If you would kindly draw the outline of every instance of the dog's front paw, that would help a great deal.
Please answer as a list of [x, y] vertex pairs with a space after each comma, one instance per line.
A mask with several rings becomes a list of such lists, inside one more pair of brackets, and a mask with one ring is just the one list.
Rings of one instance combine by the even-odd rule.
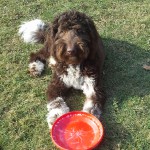
[[46, 117], [47, 117], [47, 121], [48, 123], [49, 129], [51, 129], [53, 124], [55, 120], [64, 114], [68, 112], [69, 112], [69, 108], [61, 97], [57, 97], [56, 99], [47, 104], [48, 113]]
[[29, 72], [31, 76], [40, 76], [42, 72], [44, 69], [44, 65], [41, 61], [37, 60], [38, 61], [32, 62], [29, 64]]
[[101, 109], [99, 105], [97, 104], [99, 103], [94, 103], [93, 101], [89, 100], [87, 100], [84, 105], [83, 110], [85, 112], [87, 112], [93, 115], [99, 119], [101, 115], [102, 111], [101, 113]]
[[95, 104], [93, 108], [91, 109], [90, 113], [92, 114], [99, 119], [100, 119], [101, 113], [102, 113], [100, 107], [99, 108], [98, 104]]

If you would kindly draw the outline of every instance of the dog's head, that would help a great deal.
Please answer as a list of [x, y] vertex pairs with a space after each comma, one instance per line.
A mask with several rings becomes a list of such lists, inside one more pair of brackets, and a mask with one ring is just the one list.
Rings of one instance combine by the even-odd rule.
[[95, 26], [92, 20], [84, 14], [79, 12], [73, 11], [69, 11], [71, 12], [66, 12], [55, 18], [55, 19], [52, 25], [52, 33], [51, 33], [53, 41], [52, 52], [52, 54], [58, 62], [64, 62], [67, 64], [79, 64], [83, 61], [89, 57], [92, 57], [94, 52], [94, 48], [93, 47], [95, 42], [97, 42], [98, 36]]

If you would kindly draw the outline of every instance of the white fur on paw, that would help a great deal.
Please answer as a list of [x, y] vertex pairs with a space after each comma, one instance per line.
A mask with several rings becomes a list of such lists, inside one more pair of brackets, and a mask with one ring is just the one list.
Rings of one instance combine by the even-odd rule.
[[53, 124], [55, 120], [64, 114], [68, 112], [69, 112], [69, 108], [61, 97], [57, 97], [56, 99], [51, 102], [47, 104], [48, 113], [46, 117], [47, 117], [47, 121], [48, 123], [49, 129], [51, 129]]
[[55, 66], [57, 62], [56, 61], [54, 57], [52, 56], [50, 57], [48, 63], [49, 61], [48, 66], [51, 67]]
[[44, 69], [44, 64], [40, 61], [38, 60], [29, 64], [29, 70], [30, 74], [34, 76], [38, 76], [41, 75], [41, 74]]
[[19, 32], [18, 32], [20, 36], [21, 34], [21, 38], [25, 41], [23, 42], [30, 43], [35, 43], [39, 41], [36, 39], [35, 33], [39, 31], [44, 29], [45, 24], [42, 20], [38, 19], [33, 20], [28, 22], [24, 22], [21, 26], [20, 25]]
[[93, 115], [99, 119], [101, 115], [102, 112], [101, 111], [97, 103], [94, 104], [92, 100], [87, 100], [85, 103], [82, 111], [93, 114]]

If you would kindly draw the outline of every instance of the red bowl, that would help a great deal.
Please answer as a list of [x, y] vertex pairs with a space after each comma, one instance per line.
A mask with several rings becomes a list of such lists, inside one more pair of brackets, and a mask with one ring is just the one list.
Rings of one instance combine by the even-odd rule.
[[50, 133], [52, 138], [53, 143], [60, 149], [63, 150], [90, 150], [96, 147], [102, 140], [104, 133], [103, 127], [100, 121], [94, 116], [88, 113], [79, 111], [74, 111], [65, 114], [58, 118], [54, 123], [52, 129]]

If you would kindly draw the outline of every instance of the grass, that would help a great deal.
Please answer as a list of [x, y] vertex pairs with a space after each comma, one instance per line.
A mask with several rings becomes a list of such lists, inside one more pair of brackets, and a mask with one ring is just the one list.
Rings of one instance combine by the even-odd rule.
[[[51, 70], [46, 70], [46, 72], [41, 78], [32, 78], [27, 73], [28, 61], [30, 52], [38, 50], [42, 45], [29, 45], [22, 42], [17, 35], [18, 27], [22, 21], [30, 20], [36, 18], [40, 18], [46, 21], [52, 21], [55, 15], [67, 10], [74, 9], [84, 12], [93, 18], [99, 32], [103, 39], [107, 56], [104, 68], [104, 84], [107, 95], [107, 100], [102, 118], [105, 129], [105, 136], [103, 142], [97, 149], [106, 150], [149, 150], [150, 146], [150, 72], [149, 72], [142, 69], [142, 65], [150, 62], [150, 51], [149, 47], [150, 41], [149, 33], [150, 34], [148, 26], [150, 25], [150, 6], [148, 0], [112, 0], [114, 1], [106, 0], [50, 0], [52, 1], [44, 0], [1, 0], [0, 7], [1, 20], [0, 33], [0, 76], [1, 80], [0, 89], [1, 94], [0, 99], [0, 150], [55, 150], [56, 148], [52, 143], [49, 135], [49, 131], [45, 120], [45, 116], [47, 112], [46, 107], [46, 98], [45, 93], [48, 83], [51, 79]], [[84, 98], [81, 92], [72, 92], [72, 95], [67, 99], [68, 104], [72, 110], [81, 110]]]

